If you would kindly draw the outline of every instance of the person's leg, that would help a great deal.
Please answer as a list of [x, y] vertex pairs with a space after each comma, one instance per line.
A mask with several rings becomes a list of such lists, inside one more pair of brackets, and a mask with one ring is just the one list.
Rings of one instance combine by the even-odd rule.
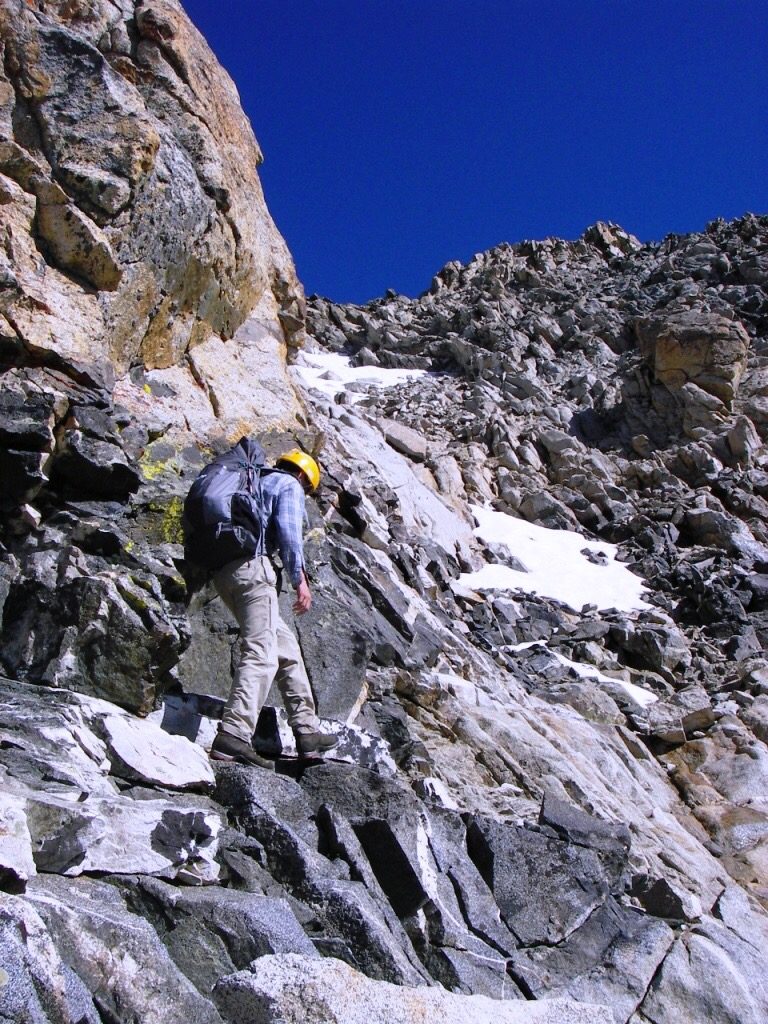
[[277, 628], [278, 660], [279, 664], [276, 679], [291, 727], [295, 735], [298, 754], [306, 760], [311, 760], [336, 746], [339, 741], [338, 736], [321, 732], [315, 703], [298, 643], [295, 636], [280, 617]]
[[255, 731], [258, 717], [278, 668], [278, 647], [276, 629], [279, 620], [274, 570], [266, 557], [256, 557], [244, 563], [233, 563], [218, 572], [213, 580], [221, 597], [236, 619], [240, 629], [239, 654], [231, 690], [222, 718], [221, 730], [250, 744]]
[[276, 628], [278, 667], [275, 679], [281, 694], [290, 725], [295, 732], [312, 732], [317, 731], [319, 724], [316, 712], [316, 707], [299, 646], [296, 637], [279, 615]]

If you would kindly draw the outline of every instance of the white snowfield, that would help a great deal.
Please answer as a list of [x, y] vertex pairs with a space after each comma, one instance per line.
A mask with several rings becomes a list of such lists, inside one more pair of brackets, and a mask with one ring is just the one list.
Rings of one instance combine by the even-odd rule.
[[375, 366], [352, 367], [348, 357], [337, 353], [312, 353], [302, 352], [294, 365], [294, 369], [304, 386], [315, 389], [332, 398], [346, 389], [349, 384], [358, 383], [369, 384], [382, 388], [395, 386], [406, 381], [425, 375], [426, 371], [420, 370], [391, 369]]
[[[588, 540], [573, 531], [547, 529], [498, 511], [479, 506], [471, 506], [478, 525], [474, 534], [488, 543], [505, 547], [525, 568], [524, 572], [505, 565], [489, 563], [477, 572], [461, 574], [458, 584], [476, 590], [516, 590], [557, 600], [577, 611], [590, 604], [601, 610], [612, 608], [625, 612], [640, 611], [652, 607], [642, 598], [648, 587], [624, 565], [616, 561], [617, 547], [611, 544]], [[598, 564], [589, 560], [584, 551], [605, 555], [606, 564]]]

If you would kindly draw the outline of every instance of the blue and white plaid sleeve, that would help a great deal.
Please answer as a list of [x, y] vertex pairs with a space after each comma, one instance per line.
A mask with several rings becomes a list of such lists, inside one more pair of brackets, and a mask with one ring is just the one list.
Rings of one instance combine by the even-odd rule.
[[296, 480], [286, 477], [276, 498], [274, 513], [277, 543], [283, 566], [295, 588], [301, 580], [304, 567], [303, 548], [303, 525], [305, 513], [305, 499], [302, 487]]

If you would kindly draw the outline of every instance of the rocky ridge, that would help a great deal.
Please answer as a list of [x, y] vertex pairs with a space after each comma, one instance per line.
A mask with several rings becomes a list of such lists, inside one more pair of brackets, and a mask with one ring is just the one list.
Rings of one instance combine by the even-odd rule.
[[[732, 812], [723, 778], [702, 792], [700, 770], [727, 757], [719, 731], [729, 719], [758, 762], [762, 757], [766, 633], [765, 588], [768, 549], [764, 402], [766, 385], [766, 218], [748, 216], [730, 224], [715, 222], [702, 233], [643, 246], [615, 225], [597, 224], [574, 244], [555, 239], [500, 246], [461, 267], [451, 263], [436, 276], [429, 291], [414, 301], [392, 294], [365, 307], [342, 307], [317, 298], [309, 304], [312, 332], [326, 348], [350, 350], [357, 364], [428, 369], [432, 374], [395, 389], [359, 394], [351, 414], [325, 407], [330, 418], [357, 414], [377, 423], [390, 444], [411, 460], [420, 477], [457, 510], [485, 505], [547, 528], [572, 530], [619, 545], [622, 560], [652, 587], [654, 609], [629, 623], [623, 616], [593, 608], [564, 610], [537, 600], [534, 613], [510, 612], [505, 595], [459, 597], [469, 635], [514, 674], [527, 656], [524, 688], [543, 698], [586, 710], [595, 697], [584, 698], [570, 668], [554, 662], [553, 651], [647, 687], [660, 699], [644, 709], [620, 700], [621, 714], [593, 705], [591, 715], [628, 724], [660, 759], [734, 876], [766, 899], [759, 826], [746, 843], [742, 824], [716, 825]], [[514, 650], [515, 644], [544, 639], [550, 652]], [[762, 814], [757, 788], [748, 800], [747, 818]]]
[[[391, 294], [364, 307], [309, 302], [310, 344], [288, 372], [283, 357], [303, 339], [301, 291], [250, 172], [258, 153], [231, 86], [176, 3], [25, 5], [4, 0], [4, 251], [10, 273], [3, 286], [2, 471], [0, 798], [0, 1019], [17, 1022], [354, 1020], [360, 1003], [368, 1019], [613, 1021], [660, 1024], [683, 1019], [758, 1023], [765, 1018], [767, 760], [765, 358], [768, 219], [753, 216], [645, 246], [614, 225], [597, 224], [581, 238], [505, 245], [444, 270], [417, 300]], [[208, 587], [188, 571], [180, 544], [179, 502], [210, 451], [255, 428], [274, 454], [286, 443], [321, 444], [325, 486], [310, 506], [307, 551], [317, 601], [296, 626], [322, 716], [342, 737], [342, 761], [300, 772], [286, 755], [278, 773], [208, 763], [205, 753], [226, 693], [235, 627]], [[519, 553], [475, 533], [481, 507], [547, 528], [577, 532], [599, 573], [613, 551], [650, 586], [645, 608], [576, 607], [536, 592], [485, 589], [470, 582], [487, 562], [519, 567]], [[428, 371], [393, 388], [322, 380], [308, 388], [306, 365], [325, 352], [348, 353], [359, 367]], [[258, 742], [291, 743], [280, 714], [264, 714]], [[146, 317], [131, 305], [151, 294]]]

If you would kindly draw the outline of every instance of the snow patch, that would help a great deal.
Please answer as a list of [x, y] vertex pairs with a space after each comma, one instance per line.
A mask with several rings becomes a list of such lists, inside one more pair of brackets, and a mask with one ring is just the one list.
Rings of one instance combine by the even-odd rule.
[[[525, 568], [523, 572], [505, 565], [489, 563], [477, 572], [461, 574], [458, 584], [477, 590], [519, 590], [560, 601], [577, 612], [590, 603], [600, 609], [614, 608], [620, 611], [631, 612], [652, 608], [641, 596], [648, 590], [645, 582], [616, 560], [617, 546], [607, 543], [589, 540], [572, 531], [548, 529], [485, 507], [473, 506], [472, 510], [478, 524], [474, 534], [488, 543], [506, 547]], [[602, 564], [591, 561], [586, 555], [590, 552], [602, 556]]]
[[375, 366], [351, 367], [349, 357], [336, 353], [310, 353], [302, 352], [293, 367], [304, 386], [319, 391], [328, 397], [333, 398], [346, 389], [349, 384], [358, 383], [368, 384], [380, 388], [392, 387], [424, 375], [425, 370], [391, 369]]
[[521, 643], [508, 649], [514, 651], [520, 651], [536, 647], [544, 648], [563, 665], [572, 670], [581, 678], [593, 679], [599, 682], [607, 683], [620, 688], [641, 707], [646, 707], [654, 703], [660, 698], [651, 691], [630, 682], [602, 673], [597, 667], [590, 665], [573, 661], [560, 653], [549, 648], [544, 641], [537, 640]]
[[644, 708], [658, 701], [658, 696], [650, 691], [630, 682], [606, 675], [600, 672], [596, 667], [573, 661], [555, 651], [551, 651], [560, 663], [573, 670], [582, 678], [590, 678], [617, 686], [624, 690], [636, 703]]

